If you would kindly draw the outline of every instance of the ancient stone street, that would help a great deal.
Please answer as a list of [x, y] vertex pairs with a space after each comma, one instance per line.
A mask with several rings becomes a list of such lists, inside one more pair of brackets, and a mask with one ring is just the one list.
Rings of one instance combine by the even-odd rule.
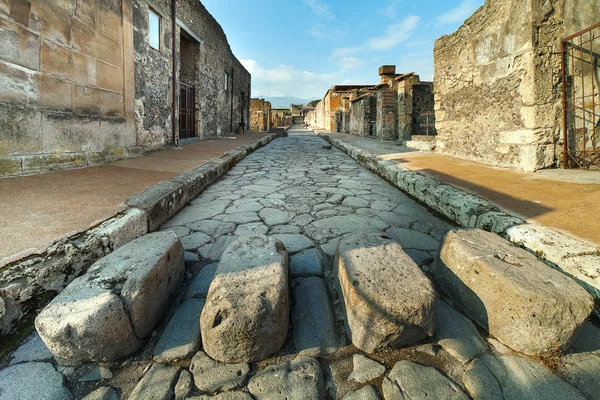
[[[444, 270], [439, 256], [445, 234], [456, 227], [431, 212], [310, 131], [294, 127], [286, 138], [280, 138], [245, 158], [153, 234], [134, 241], [99, 262], [62, 294], [39, 318], [40, 336], [71, 360], [55, 358], [36, 333], [4, 361], [6, 368], [0, 371], [0, 399], [33, 398], [39, 393], [47, 393], [47, 399], [343, 399], [480, 399], [491, 393], [503, 399], [573, 399], [590, 397], [588, 375], [600, 372], [600, 330], [588, 322], [564, 359], [556, 359], [556, 374], [549, 371], [545, 366], [506, 347], [511, 342], [499, 333], [498, 340], [486, 336], [477, 306], [463, 301], [464, 313], [459, 308], [461, 293], [441, 292], [435, 275]], [[142, 299], [150, 293], [161, 297], [161, 309], [171, 300], [171, 308], [151, 333], [132, 330], [144, 343], [118, 347], [119, 338], [101, 333], [115, 325], [96, 317], [112, 312], [123, 316], [125, 322], [143, 312], [146, 319], [163, 316], [163, 311], [130, 306], [120, 305], [120, 299]], [[172, 246], [154, 244], [153, 239], [179, 237], [185, 262], [185, 282], [174, 296], [160, 295], [153, 287], [154, 277], [164, 273], [163, 261], [182, 263]], [[125, 283], [115, 274], [97, 272], [111, 259], [123, 263], [131, 257], [141, 259], [134, 274]], [[591, 311], [591, 298], [581, 289], [579, 299], [565, 300], [580, 310], [572, 322], [579, 325]], [[520, 307], [520, 284], [507, 282], [502, 286], [507, 293], [513, 290], [514, 307]], [[173, 270], [158, 281], [175, 285], [180, 273]], [[563, 336], [567, 341], [575, 328], [554, 323]], [[84, 309], [89, 318], [80, 319], [68, 310]], [[493, 314], [501, 327], [509, 313]], [[518, 262], [505, 255], [503, 269]], [[86, 337], [70, 336], [70, 325]], [[511, 252], [507, 241], [493, 246]], [[112, 292], [110, 305], [100, 300]], [[53, 322], [52, 313], [67, 316]], [[452, 259], [446, 258], [447, 268], [455, 268]], [[487, 278], [481, 276], [479, 284], [485, 286]]]

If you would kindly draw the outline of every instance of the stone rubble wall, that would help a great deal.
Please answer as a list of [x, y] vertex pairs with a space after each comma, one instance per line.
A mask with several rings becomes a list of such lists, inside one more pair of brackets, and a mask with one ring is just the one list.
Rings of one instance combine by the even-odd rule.
[[600, 250], [592, 246], [548, 228], [529, 224], [519, 218], [506, 213], [490, 202], [470, 194], [432, 178], [401, 167], [395, 161], [385, 160], [372, 153], [349, 144], [341, 140], [332, 138], [325, 133], [318, 133], [322, 137], [369, 169], [387, 180], [401, 190], [412, 196], [422, 203], [463, 227], [478, 228], [495, 233], [526, 249], [554, 268], [573, 278], [593, 296], [595, 301], [595, 313], [600, 316]]
[[249, 129], [253, 132], [265, 132], [270, 130], [272, 117], [271, 110], [271, 103], [262, 99], [251, 99], [250, 110], [250, 125]]
[[600, 19], [600, 6], [597, 2], [556, 0], [545, 1], [489, 0], [453, 34], [444, 36], [436, 41], [434, 49], [436, 126], [438, 132], [437, 151], [459, 157], [530, 172], [556, 165], [556, 160], [561, 157], [561, 78], [560, 39], [592, 25]]
[[42, 306], [59, 293], [73, 280], [84, 273], [96, 261], [134, 239], [156, 230], [205, 189], [208, 185], [226, 172], [244, 157], [273, 140], [277, 135], [271, 134], [261, 139], [230, 151], [223, 156], [212, 160], [194, 170], [182, 174], [155, 186], [129, 199], [127, 203], [129, 209], [94, 228], [71, 237], [60, 240], [52, 245], [42, 254], [32, 255], [19, 260], [10, 260], [0, 267], [0, 337], [8, 334], [21, 325], [27, 325]]

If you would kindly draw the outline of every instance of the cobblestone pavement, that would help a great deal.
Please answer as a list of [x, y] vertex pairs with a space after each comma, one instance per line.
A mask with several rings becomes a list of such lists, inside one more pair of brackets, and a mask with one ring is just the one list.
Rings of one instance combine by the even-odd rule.
[[[341, 299], [334, 287], [333, 257], [341, 235], [362, 231], [382, 231], [401, 244], [406, 253], [427, 273], [430, 265], [438, 256], [440, 240], [453, 227], [318, 137], [296, 129], [285, 138], [278, 139], [248, 156], [161, 228], [178, 234], [184, 246], [188, 273], [186, 284], [168, 315], [145, 346], [132, 357], [116, 363], [71, 367], [58, 364], [36, 334], [4, 362], [14, 365], [0, 372], [0, 399], [28, 398], [16, 396], [14, 390], [48, 392], [51, 399], [80, 398], [94, 392], [89, 399], [183, 399], [187, 398], [248, 399], [405, 399], [529, 398], [552, 399], [586, 398], [539, 362], [518, 355], [494, 339], [484, 337], [470, 320], [441, 299], [437, 300], [438, 323], [435, 336], [404, 348], [365, 355], [351, 344], [344, 326]], [[216, 265], [228, 245], [238, 238], [251, 234], [262, 234], [276, 237], [284, 244], [290, 256], [291, 327], [287, 342], [279, 353], [262, 362], [236, 365], [218, 363], [199, 350], [198, 334], [184, 335], [197, 323]], [[579, 389], [587, 387], [586, 397], [593, 398], [600, 392], [596, 378], [600, 369], [600, 344], [589, 344], [600, 337], [597, 327], [589, 324], [558, 372]]]

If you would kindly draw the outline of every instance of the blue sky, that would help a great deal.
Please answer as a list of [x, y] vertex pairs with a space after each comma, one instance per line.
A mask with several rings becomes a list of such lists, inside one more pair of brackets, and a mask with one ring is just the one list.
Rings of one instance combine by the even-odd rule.
[[403, 0], [235, 0], [201, 0], [205, 6], [223, 27], [234, 53], [252, 74], [252, 96], [292, 96], [309, 99], [321, 98], [329, 87], [336, 84], [375, 84], [379, 82], [377, 67], [386, 64], [396, 64], [398, 73], [415, 72], [424, 80], [433, 80], [433, 43], [440, 35], [452, 33], [479, 7], [484, 4], [484, 0], [429, 0], [425, 1]]

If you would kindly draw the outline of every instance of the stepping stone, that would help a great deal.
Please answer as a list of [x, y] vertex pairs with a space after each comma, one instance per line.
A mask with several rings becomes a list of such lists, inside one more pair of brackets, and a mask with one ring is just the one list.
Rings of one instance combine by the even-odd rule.
[[179, 376], [180, 368], [164, 364], [155, 363], [139, 382], [127, 400], [171, 399], [174, 398], [174, 387], [177, 382]]
[[440, 247], [440, 243], [432, 237], [423, 233], [408, 229], [398, 228], [392, 228], [386, 231], [390, 238], [396, 241], [405, 249], [411, 249], [425, 251], [437, 251]]
[[110, 387], [101, 387], [94, 391], [81, 400], [120, 400], [120, 397], [115, 389]]
[[460, 387], [451, 381], [434, 368], [420, 365], [410, 361], [404, 360], [396, 363], [389, 375], [384, 380], [382, 384], [383, 395], [386, 400], [403, 400], [407, 399], [416, 400], [442, 399], [447, 400], [469, 400], [469, 397], [462, 391]]
[[218, 265], [218, 263], [214, 263], [203, 267], [190, 284], [185, 295], [184, 301], [191, 298], [206, 298], [210, 285], [212, 281]]
[[295, 400], [312, 399], [325, 399], [324, 386], [325, 384], [323, 376], [318, 360], [314, 358], [302, 356], [298, 356], [293, 360], [280, 365], [270, 366], [259, 372], [255, 376], [251, 378], [248, 384], [248, 389], [253, 396], [258, 400], [283, 399]]
[[390, 226], [385, 223], [371, 218], [362, 217], [355, 215], [347, 215], [345, 216], [339, 216], [318, 220], [306, 226], [305, 233], [314, 240], [321, 242], [347, 234], [362, 231], [384, 230]]
[[286, 249], [289, 254], [294, 254], [298, 252], [316, 246], [310, 239], [303, 235], [297, 234], [276, 234], [272, 236], [283, 243]]
[[322, 256], [316, 248], [310, 248], [302, 251], [290, 257], [290, 275], [293, 277], [305, 277], [314, 276], [323, 277], [324, 273]]
[[404, 252], [399, 244], [387, 238], [381, 232], [365, 232], [344, 236], [338, 246], [336, 259], [334, 267], [336, 288], [342, 300], [347, 333], [355, 346], [367, 353], [373, 353], [388, 348], [397, 348], [414, 343], [433, 334], [435, 326], [435, 292], [432, 284], [410, 257]]
[[286, 224], [290, 222], [295, 216], [293, 213], [273, 208], [264, 208], [258, 213], [266, 225], [271, 226]]
[[349, 392], [341, 399], [346, 400], [382, 400], [375, 388], [370, 385], [368, 385], [358, 390]]
[[215, 361], [202, 352], [198, 352], [191, 361], [190, 370], [193, 376], [196, 387], [202, 392], [213, 393], [224, 391], [230, 391], [241, 388], [245, 385], [247, 377], [249, 373], [249, 366], [247, 363], [229, 364], [223, 364]]
[[200, 322], [200, 316], [205, 303], [205, 299], [190, 298], [180, 305], [173, 316], [169, 321], [155, 347], [153, 352], [155, 361], [160, 362], [171, 362], [177, 360], [188, 359], [199, 350], [201, 345]]
[[294, 279], [293, 286], [293, 305], [291, 314], [294, 342], [296, 349], [300, 354], [311, 356], [325, 355], [335, 352], [339, 348], [337, 333], [336, 321], [330, 296], [324, 280], [317, 277]]
[[127, 244], [95, 263], [84, 276], [76, 279], [62, 292], [37, 316], [35, 323], [38, 333], [53, 354], [72, 363], [113, 361], [136, 352], [142, 343], [141, 339], [148, 337], [167, 311], [178, 292], [185, 274], [183, 248], [175, 233], [164, 231], [146, 235]]
[[354, 381], [360, 383], [365, 383], [381, 377], [387, 370], [385, 366], [361, 354], [355, 354], [353, 357], [353, 364], [354, 368], [352, 372], [347, 379], [350, 381]]
[[73, 395], [65, 385], [63, 376], [55, 368], [52, 364], [40, 362], [28, 362], [19, 364], [0, 370], [0, 397], [4, 400], [38, 399], [42, 399], [55, 400], [53, 399], [67, 400], [74, 399]]
[[14, 365], [18, 363], [37, 361], [45, 361], [53, 359], [54, 355], [50, 351], [37, 333], [37, 331], [12, 354], [12, 358], [9, 365]]
[[438, 299], [437, 304], [437, 319], [435, 335], [438, 344], [444, 348], [445, 350], [464, 364], [468, 363], [473, 359], [487, 351], [487, 345], [471, 321], [467, 318], [455, 310], [442, 300]]
[[94, 366], [91, 370], [79, 379], [80, 382], [92, 382], [99, 381], [107, 379], [111, 379], [113, 376], [112, 372], [108, 368], [100, 366]]
[[543, 263], [530, 253], [514, 246], [494, 233], [473, 229], [452, 231], [446, 236], [441, 252], [441, 262], [432, 264], [432, 272], [435, 280], [465, 314], [485, 329], [494, 337], [511, 348], [527, 355], [534, 356], [563, 350], [570, 342], [575, 332], [587, 319], [592, 311], [593, 299], [583, 288], [570, 278]]
[[496, 357], [489, 354], [484, 354], [472, 362], [463, 376], [463, 383], [473, 399], [541, 399], [548, 400], [581, 399], [585, 398], [574, 388], [549, 371], [541, 364], [528, 359], [516, 356], [502, 356]]
[[207, 297], [207, 301], [201, 316], [201, 331], [205, 352], [217, 361], [229, 363], [261, 361], [280, 350], [287, 338], [289, 318], [288, 258], [282, 243], [271, 237], [257, 235], [242, 237], [230, 244], [221, 259]]

